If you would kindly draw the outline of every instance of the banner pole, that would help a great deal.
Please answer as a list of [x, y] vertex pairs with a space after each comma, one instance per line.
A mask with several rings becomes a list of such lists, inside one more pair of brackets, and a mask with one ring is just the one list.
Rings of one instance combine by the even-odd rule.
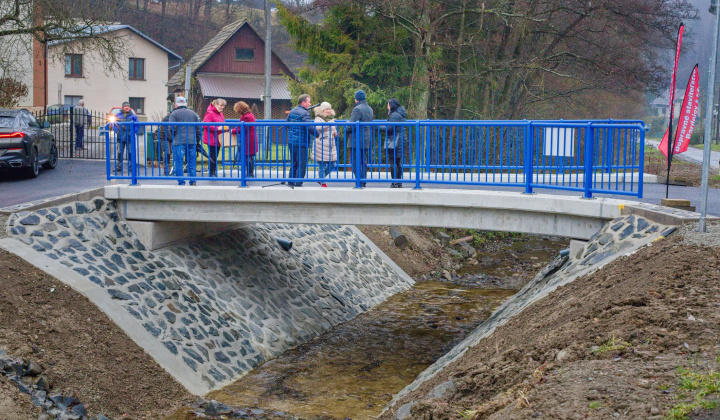
[[671, 83], [670, 102], [670, 113], [668, 133], [668, 151], [667, 158], [668, 162], [667, 166], [666, 189], [666, 200], [669, 196], [669, 180], [672, 160], [674, 143], [672, 124], [674, 117], [674, 106], [675, 92], [676, 78], [679, 59], [684, 29], [684, 25], [682, 22], [679, 27], [678, 34], [674, 64]]
[[701, 215], [698, 226], [698, 232], [707, 232], [706, 225], [707, 208], [709, 181], [709, 176], [711, 149], [711, 125], [713, 113], [714, 88], [715, 80], [715, 70], [717, 63], [717, 58], [718, 38], [720, 38], [720, 13], [715, 9], [715, 22], [713, 42], [711, 53], [707, 95], [705, 113], [703, 162], [701, 184]]

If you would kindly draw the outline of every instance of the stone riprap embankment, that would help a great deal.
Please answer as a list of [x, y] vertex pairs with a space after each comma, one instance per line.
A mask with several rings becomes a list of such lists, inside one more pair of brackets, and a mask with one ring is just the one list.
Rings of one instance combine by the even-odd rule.
[[7, 356], [5, 349], [0, 349], [0, 373], [16, 385], [20, 392], [30, 395], [33, 404], [41, 409], [40, 419], [47, 419], [54, 418], [66, 420], [109, 420], [106, 416], [99, 414], [95, 416], [88, 416], [85, 406], [77, 399], [56, 390], [52, 391], [44, 377], [40, 376], [43, 372], [43, 368], [37, 363], [33, 361], [25, 361], [21, 359]]
[[[54, 275], [90, 298], [169, 372], [193, 393], [202, 394], [227, 384], [267, 360], [375, 306], [394, 294], [410, 287], [414, 283], [354, 228], [330, 225], [288, 225], [266, 224], [249, 225], [208, 238], [152, 252], [147, 250], [124, 221], [120, 219], [113, 203], [99, 198], [90, 201], [10, 215], [6, 232], [12, 239], [0, 240], [1, 246]], [[275, 238], [293, 240], [293, 247], [289, 252], [282, 250]]]
[[455, 361], [463, 356], [468, 349], [476, 345], [484, 338], [489, 336], [498, 327], [504, 324], [533, 303], [547, 295], [559, 287], [568, 284], [580, 276], [593, 272], [619, 257], [629, 254], [659, 238], [670, 234], [676, 228], [652, 222], [642, 217], [631, 215], [616, 219], [608, 223], [586, 243], [572, 254], [558, 257], [540, 272], [524, 287], [519, 292], [504, 303], [479, 327], [448, 353], [420, 374], [415, 381], [397, 394], [383, 412], [387, 416], [386, 412], [391, 411], [395, 419], [411, 418], [412, 407], [421, 401], [442, 397], [447, 391], [454, 389], [455, 383], [451, 380], [442, 383], [426, 394], [416, 392], [421, 385], [448, 367]]

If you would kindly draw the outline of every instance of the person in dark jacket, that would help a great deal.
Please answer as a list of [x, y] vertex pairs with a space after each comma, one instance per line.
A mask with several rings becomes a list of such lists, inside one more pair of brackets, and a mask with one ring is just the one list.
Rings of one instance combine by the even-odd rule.
[[[130, 125], [124, 124], [113, 124], [112, 126], [116, 134], [117, 150], [116, 171], [120, 172], [122, 169], [122, 164], [126, 149], [127, 149], [128, 161], [128, 170], [130, 173], [131, 167], [132, 152], [131, 141], [131, 133], [132, 129]], [[138, 122], [138, 118], [130, 106], [129, 102], [124, 102], [121, 109], [113, 116], [116, 123]]]
[[[305, 178], [308, 161], [309, 147], [318, 133], [315, 127], [311, 125], [299, 126], [288, 129], [288, 145], [290, 150], [291, 164], [291, 178], [300, 179]], [[286, 119], [287, 122], [293, 122], [307, 123], [314, 122], [308, 110], [311, 105], [311, 96], [304, 94], [299, 96], [297, 106], [291, 110]], [[302, 186], [302, 182], [288, 182], [288, 186]]]
[[[399, 180], [403, 178], [403, 170], [402, 165], [405, 135], [405, 126], [389, 125], [380, 127], [380, 132], [386, 135], [384, 146], [391, 171], [392, 180]], [[388, 123], [403, 122], [407, 120], [407, 112], [397, 99], [391, 98], [388, 102], [387, 106], [389, 114]], [[390, 187], [393, 188], [402, 188], [402, 183], [398, 182], [393, 182]]]
[[[176, 125], [170, 130], [173, 142], [174, 175], [178, 177], [184, 176], [183, 165], [183, 160], [187, 155], [187, 162], [188, 174], [191, 178], [196, 176], [197, 144], [201, 142], [202, 136], [202, 130], [200, 126], [182, 125]], [[199, 116], [193, 111], [187, 108], [187, 101], [183, 96], [178, 96], [175, 101], [176, 108], [170, 115], [168, 121], [172, 123], [195, 122], [200, 122]], [[184, 185], [185, 181], [179, 178], [178, 185]], [[195, 185], [196, 181], [190, 181], [189, 185]]]
[[[172, 165], [172, 137], [169, 132], [168, 126], [164, 125], [160, 125], [157, 131], [157, 135], [158, 147], [160, 148], [164, 170], [164, 175], [167, 176], [170, 174], [170, 168]], [[169, 121], [170, 114], [168, 114], [160, 121], [165, 122]]]
[[[358, 133], [354, 133], [354, 125], [349, 125], [347, 131], [347, 135], [351, 142], [355, 155], [353, 158], [353, 171], [356, 179], [363, 179], [367, 178], [367, 162], [372, 145], [372, 126], [366, 126]], [[366, 93], [362, 90], [358, 90], [354, 96], [356, 104], [351, 114], [349, 122], [372, 122], [374, 118], [374, 114], [372, 108], [366, 103]], [[366, 187], [366, 183], [362, 181], [362, 187]]]

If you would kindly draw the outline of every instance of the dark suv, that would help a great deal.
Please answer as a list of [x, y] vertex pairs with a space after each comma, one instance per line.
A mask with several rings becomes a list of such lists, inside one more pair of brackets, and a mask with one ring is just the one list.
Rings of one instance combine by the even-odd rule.
[[44, 121], [42, 125], [26, 110], [0, 109], [0, 169], [15, 168], [22, 170], [31, 178], [37, 177], [41, 166], [46, 169], [54, 169], [58, 162], [58, 151], [55, 139], [52, 133], [43, 129], [49, 127], [49, 123]]

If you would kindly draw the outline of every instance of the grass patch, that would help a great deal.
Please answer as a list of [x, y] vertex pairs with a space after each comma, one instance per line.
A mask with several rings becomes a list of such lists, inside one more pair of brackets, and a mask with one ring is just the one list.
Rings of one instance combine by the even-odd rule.
[[665, 417], [668, 419], [677, 420], [686, 419], [690, 413], [698, 409], [714, 409], [718, 407], [718, 401], [707, 400], [707, 397], [720, 394], [720, 372], [712, 372], [705, 374], [691, 371], [685, 368], [678, 368], [678, 374], [680, 382], [679, 391], [683, 391], [692, 395], [692, 401], [677, 404], [670, 409]]
[[607, 352], [618, 352], [630, 347], [631, 346], [628, 342], [618, 339], [614, 336], [613, 336], [600, 346], [592, 352], [597, 355], [603, 354]]
[[[714, 151], [720, 152], [720, 144], [712, 143], [711, 146], [711, 150]], [[696, 145], [692, 145], [690, 146], [696, 148], [700, 149], [704, 149], [704, 144], [694, 144]]]

